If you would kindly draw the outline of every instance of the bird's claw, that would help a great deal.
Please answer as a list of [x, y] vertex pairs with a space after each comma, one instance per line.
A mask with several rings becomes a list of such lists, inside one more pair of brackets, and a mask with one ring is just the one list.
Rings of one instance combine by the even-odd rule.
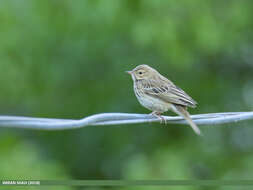
[[161, 117], [161, 113], [154, 111], [151, 113], [151, 115], [156, 117], [160, 119], [160, 123], [163, 124], [163, 123], [166, 124], [167, 124], [167, 123], [166, 119], [162, 116]]

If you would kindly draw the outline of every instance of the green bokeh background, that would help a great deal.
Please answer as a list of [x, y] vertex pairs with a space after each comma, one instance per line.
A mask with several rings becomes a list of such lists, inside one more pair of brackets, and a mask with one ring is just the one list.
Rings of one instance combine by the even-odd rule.
[[[124, 71], [129, 70], [140, 64], [147, 64], [157, 69], [183, 89], [199, 103], [197, 108], [189, 110], [192, 114], [216, 112], [249, 111], [253, 109], [253, 2], [249, 0], [192, 0], [171, 1], [157, 0], [25, 0], [0, 0], [0, 114], [41, 117], [78, 119], [92, 114], [109, 112], [150, 113], [145, 108], [141, 107], [134, 96], [131, 79]], [[65, 131], [48, 132], [17, 129], [0, 129], [0, 179], [158, 179], [253, 179], [253, 133], [252, 122], [246, 121], [226, 125], [201, 127], [205, 137], [197, 137], [189, 126], [150, 124], [94, 127]], [[141, 187], [127, 187], [123, 189], [152, 189]], [[178, 187], [174, 189], [196, 189], [196, 187]], [[55, 187], [52, 189], [76, 189], [68, 187]], [[212, 187], [211, 189], [229, 189], [226, 187]], [[91, 189], [104, 189], [100, 187]]]

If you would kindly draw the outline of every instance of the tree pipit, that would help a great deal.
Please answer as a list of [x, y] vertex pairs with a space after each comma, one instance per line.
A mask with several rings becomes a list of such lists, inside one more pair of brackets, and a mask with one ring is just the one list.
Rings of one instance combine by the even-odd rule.
[[188, 95], [180, 88], [178, 87], [172, 82], [165, 77], [160, 74], [159, 72], [147, 65], [139, 65], [131, 71], [127, 71], [131, 76], [133, 80], [134, 86], [134, 91], [137, 98], [141, 105], [153, 112], [151, 114], [161, 119], [161, 121], [166, 123], [166, 120], [160, 115], [169, 110], [173, 111], [184, 118], [189, 124], [195, 132], [196, 134], [200, 135], [201, 133], [197, 126], [192, 120], [187, 110], [187, 107], [195, 108], [197, 103]]

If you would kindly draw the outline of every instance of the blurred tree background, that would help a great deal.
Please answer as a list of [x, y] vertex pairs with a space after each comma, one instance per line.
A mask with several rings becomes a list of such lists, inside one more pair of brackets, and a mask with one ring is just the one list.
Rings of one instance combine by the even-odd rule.
[[[95, 113], [108, 112], [150, 113], [146, 109], [139, 105], [132, 89], [132, 80], [124, 71], [129, 70], [140, 64], [147, 64], [155, 68], [173, 81], [193, 97], [199, 103], [196, 109], [189, 111], [193, 114], [200, 113], [239, 111], [249, 111], [253, 109], [253, 10], [253, 2], [249, 0], [193, 0], [170, 1], [156, 0], [74, 0], [0, 0], [0, 114], [58, 118], [73, 118], [78, 119]], [[0, 128], [0, 179], [7, 179], [253, 179], [253, 134], [252, 121], [250, 121], [219, 126], [201, 127], [205, 137], [197, 137], [189, 126], [150, 124], [96, 127], [90, 127], [74, 130], [49, 132]], [[197, 189], [194, 187], [179, 187], [175, 189]], [[138, 187], [130, 189], [147, 189]], [[224, 186], [216, 189], [226, 189]]]

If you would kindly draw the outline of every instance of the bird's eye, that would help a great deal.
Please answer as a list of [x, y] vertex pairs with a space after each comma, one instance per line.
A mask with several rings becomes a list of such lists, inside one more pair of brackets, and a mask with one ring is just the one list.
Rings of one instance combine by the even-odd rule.
[[140, 70], [139, 74], [142, 75], [143, 74]]

